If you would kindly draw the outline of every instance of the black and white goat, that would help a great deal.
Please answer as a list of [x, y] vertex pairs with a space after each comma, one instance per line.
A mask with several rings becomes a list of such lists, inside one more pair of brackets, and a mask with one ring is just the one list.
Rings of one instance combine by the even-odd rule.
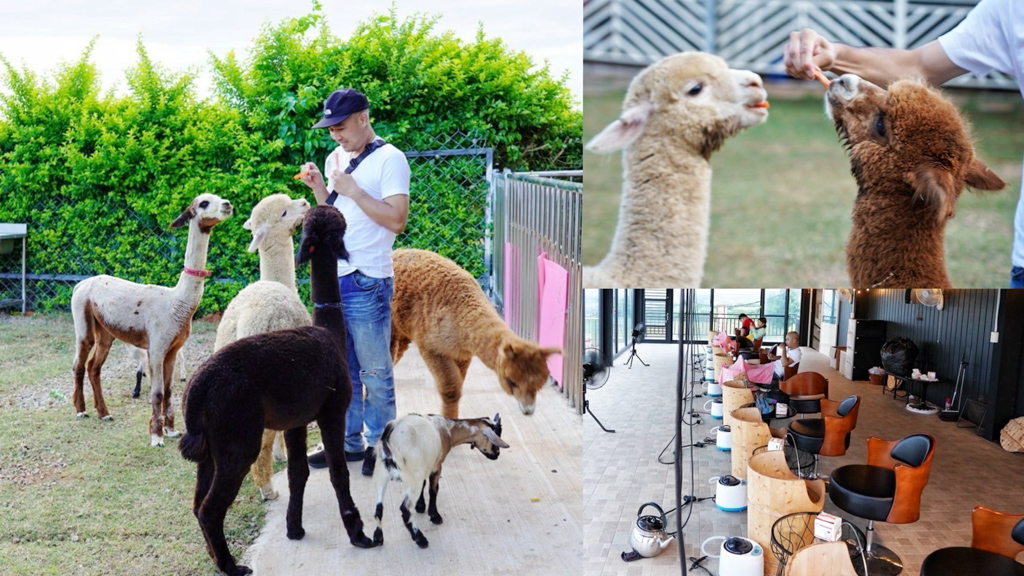
[[420, 493], [415, 507], [417, 512], [423, 512], [425, 508], [423, 492], [429, 479], [429, 516], [432, 523], [441, 524], [443, 520], [437, 509], [436, 499], [442, 463], [453, 446], [469, 443], [490, 460], [498, 459], [500, 448], [509, 448], [508, 444], [501, 440], [501, 426], [500, 415], [496, 414], [492, 422], [490, 418], [467, 419], [451, 419], [438, 415], [408, 414], [387, 424], [376, 447], [377, 461], [373, 477], [378, 496], [375, 515], [377, 526], [373, 538], [375, 544], [383, 544], [382, 522], [384, 493], [389, 479], [403, 481], [406, 491], [400, 507], [404, 524], [419, 547], [426, 548], [429, 542], [411, 519], [410, 505], [419, 489]]

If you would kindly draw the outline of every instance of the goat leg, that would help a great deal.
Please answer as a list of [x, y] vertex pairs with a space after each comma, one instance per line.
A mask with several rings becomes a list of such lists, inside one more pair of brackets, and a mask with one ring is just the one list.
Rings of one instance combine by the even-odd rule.
[[443, 519], [437, 509], [437, 496], [440, 474], [440, 466], [429, 476], [429, 495], [430, 499], [428, 513], [430, 519], [433, 524], [438, 525], [443, 523]]
[[426, 505], [425, 496], [427, 488], [427, 483], [425, 480], [420, 490], [420, 494], [415, 506], [415, 511], [418, 513], [422, 513], [426, 511]]
[[406, 494], [400, 506], [400, 510], [402, 514], [403, 522], [410, 533], [413, 540], [420, 548], [427, 548], [429, 543], [423, 534], [411, 519], [411, 513], [408, 505], [412, 500], [412, 488], [407, 488]]
[[305, 425], [285, 431], [285, 439], [288, 451], [288, 464], [287, 469], [290, 493], [286, 516], [287, 538], [294, 540], [302, 539], [305, 534], [302, 524], [302, 511], [305, 486], [309, 475], [309, 470], [306, 452], [306, 430]]

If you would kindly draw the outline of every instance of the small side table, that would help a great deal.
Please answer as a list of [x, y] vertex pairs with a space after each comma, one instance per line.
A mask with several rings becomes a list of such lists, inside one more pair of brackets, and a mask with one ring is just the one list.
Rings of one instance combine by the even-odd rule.
[[[27, 236], [27, 224], [0, 223], [0, 246], [4, 246], [4, 241], [13, 241], [19, 238], [22, 240], [21, 244], [22, 248], [21, 263], [21, 299], [8, 299], [0, 300], [0, 308], [15, 306], [20, 304], [24, 315], [27, 309], [26, 286], [26, 258]], [[0, 253], [4, 253], [1, 248]]]

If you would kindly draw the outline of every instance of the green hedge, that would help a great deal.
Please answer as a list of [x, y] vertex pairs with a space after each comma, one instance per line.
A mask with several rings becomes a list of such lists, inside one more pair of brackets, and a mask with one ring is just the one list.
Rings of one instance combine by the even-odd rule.
[[[306, 187], [290, 178], [301, 162], [322, 160], [333, 145], [325, 130], [311, 130], [327, 94], [343, 85], [364, 90], [372, 104], [371, 115], [377, 133], [403, 150], [434, 149], [454, 134], [453, 146], [467, 146], [467, 133], [493, 149], [497, 165], [521, 169], [580, 168], [582, 117], [567, 89], [546, 67], [531, 71], [529, 58], [480, 33], [473, 43], [433, 31], [437, 19], [419, 14], [401, 22], [393, 11], [360, 24], [348, 40], [331, 36], [318, 5], [310, 15], [265, 26], [244, 61], [231, 54], [213, 61], [216, 94], [207, 100], [196, 97], [193, 75], [169, 73], [150, 59], [140, 38], [137, 65], [127, 73], [128, 94], [101, 93], [90, 44], [78, 61], [61, 66], [50, 81], [2, 60], [7, 93], [0, 96], [0, 221], [30, 223], [29, 272], [56, 274], [110, 274], [140, 282], [173, 285], [184, 257], [186, 229], [168, 233], [167, 226], [197, 193], [210, 192], [231, 200], [238, 215], [214, 230], [208, 258], [216, 278], [230, 280], [208, 283], [199, 315], [223, 309], [238, 290], [258, 275], [258, 256], [246, 252], [250, 234], [240, 226], [259, 198], [278, 192], [311, 197]], [[397, 245], [424, 247], [447, 254], [476, 275], [482, 274], [483, 207], [486, 189], [479, 160], [452, 158], [439, 170], [427, 158], [414, 161], [410, 223]], [[66, 308], [71, 287], [57, 285], [34, 300], [36, 309]]]

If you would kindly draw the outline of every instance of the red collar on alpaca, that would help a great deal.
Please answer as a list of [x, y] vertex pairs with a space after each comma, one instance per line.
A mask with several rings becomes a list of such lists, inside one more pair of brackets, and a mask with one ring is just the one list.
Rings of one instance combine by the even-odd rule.
[[212, 275], [212, 272], [208, 270], [197, 270], [191, 269], [187, 267], [184, 267], [184, 273], [190, 275], [204, 278]]

